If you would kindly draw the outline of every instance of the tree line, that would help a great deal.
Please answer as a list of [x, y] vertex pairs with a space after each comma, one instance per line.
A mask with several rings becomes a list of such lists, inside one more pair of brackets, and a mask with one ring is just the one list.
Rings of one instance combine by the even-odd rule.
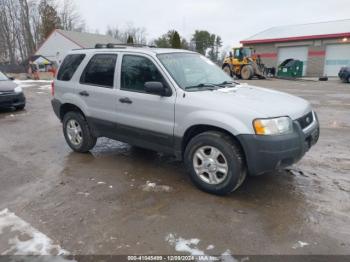
[[[38, 47], [49, 35], [55, 29], [60, 29], [72, 31], [87, 32], [85, 24], [72, 0], [0, 0], [0, 63], [18, 64], [28, 59], [35, 52]], [[175, 30], [171, 30], [155, 39], [147, 40], [147, 33], [145, 28], [141, 27], [135, 27], [132, 23], [128, 23], [125, 27], [121, 28], [108, 26], [105, 34], [110, 35], [118, 41], [122, 43], [150, 44], [162, 48], [178, 48], [196, 51], [208, 57], [215, 62], [221, 61], [220, 50], [222, 46], [222, 41], [221, 37], [204, 30], [196, 30], [192, 35], [190, 39], [180, 36], [179, 32]]]
[[[218, 35], [212, 34], [205, 30], [196, 30], [192, 35], [190, 40], [180, 36], [179, 32], [175, 30], [169, 30], [168, 32], [153, 40], [149, 41], [149, 45], [155, 46], [161, 48], [168, 48], [185, 49], [195, 51], [207, 56], [214, 62], [219, 62], [223, 59], [220, 55], [220, 50], [222, 46], [222, 38]], [[137, 44], [147, 44], [146, 35], [146, 28], [141, 28], [135, 27], [131, 24], [128, 24], [125, 29], [120, 29], [117, 27], [108, 27], [107, 31], [106, 33], [122, 43]]]
[[73, 0], [0, 0], [0, 62], [6, 62], [12, 64], [16, 64], [27, 59], [34, 53], [36, 49], [48, 36], [55, 28], [59, 29], [79, 31], [84, 31], [85, 25], [78, 12], [74, 4]]

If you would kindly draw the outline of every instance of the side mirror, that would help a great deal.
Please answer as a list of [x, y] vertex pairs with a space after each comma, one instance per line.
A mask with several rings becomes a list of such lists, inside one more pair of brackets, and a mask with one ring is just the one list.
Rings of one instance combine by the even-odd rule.
[[145, 86], [145, 90], [147, 93], [154, 94], [162, 96], [169, 96], [171, 94], [168, 88], [167, 88], [162, 84], [164, 83], [158, 82], [147, 82], [143, 85]]
[[229, 57], [232, 58], [233, 56], [233, 54], [230, 50], [229, 55]]

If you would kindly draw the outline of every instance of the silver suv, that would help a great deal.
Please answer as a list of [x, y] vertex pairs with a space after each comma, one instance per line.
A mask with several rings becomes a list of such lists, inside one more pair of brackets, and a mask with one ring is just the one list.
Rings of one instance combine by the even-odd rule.
[[76, 152], [87, 152], [95, 146], [97, 137], [106, 137], [141, 147], [174, 155], [185, 162], [192, 180], [199, 188], [207, 192], [223, 195], [232, 192], [240, 186], [248, 174], [257, 175], [290, 165], [300, 160], [307, 150], [318, 141], [319, 133], [319, 126], [316, 114], [312, 109], [309, 102], [288, 94], [252, 86], [236, 83], [217, 66], [205, 57], [197, 53], [183, 50], [110, 45], [104, 46], [100, 45], [93, 49], [84, 49], [71, 51], [64, 60], [53, 83], [53, 95], [52, 104], [54, 111], [63, 124], [63, 132], [68, 145]]

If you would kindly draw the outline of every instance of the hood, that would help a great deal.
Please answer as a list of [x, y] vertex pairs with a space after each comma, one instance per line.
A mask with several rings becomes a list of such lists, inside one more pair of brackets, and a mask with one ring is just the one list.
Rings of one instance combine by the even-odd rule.
[[200, 91], [194, 92], [198, 99], [203, 100], [202, 102], [208, 107], [212, 107], [212, 109], [224, 111], [238, 114], [240, 112], [246, 115], [249, 115], [253, 118], [266, 118], [284, 116], [289, 116], [294, 120], [302, 116], [311, 111], [311, 106], [309, 102], [301, 98], [285, 93], [268, 89], [242, 84], [232, 88], [224, 88], [212, 91]]
[[0, 92], [3, 91], [13, 91], [14, 89], [17, 85], [17, 84], [10, 80], [6, 81], [8, 80], [4, 81], [0, 81]]

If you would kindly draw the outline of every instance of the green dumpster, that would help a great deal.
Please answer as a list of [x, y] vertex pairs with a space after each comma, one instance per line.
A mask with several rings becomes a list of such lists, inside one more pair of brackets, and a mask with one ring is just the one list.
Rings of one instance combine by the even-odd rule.
[[303, 62], [299, 60], [289, 59], [287, 59], [278, 66], [278, 70], [277, 75], [278, 77], [287, 78], [293, 78], [302, 77], [303, 73]]

